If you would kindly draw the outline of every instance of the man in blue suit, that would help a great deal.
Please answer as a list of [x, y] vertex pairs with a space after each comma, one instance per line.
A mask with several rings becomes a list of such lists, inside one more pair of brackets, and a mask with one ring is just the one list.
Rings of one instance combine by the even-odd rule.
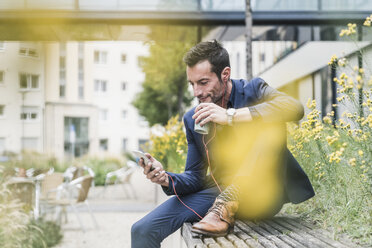
[[[250, 81], [229, 79], [231, 71], [228, 52], [215, 40], [211, 42], [202, 42], [191, 48], [185, 56], [187, 78], [193, 89], [194, 96], [198, 98], [200, 104], [186, 113], [184, 119], [188, 148], [185, 172], [178, 174], [164, 171], [161, 163], [149, 154], [145, 154], [151, 161], [146, 165], [140, 159], [140, 164], [144, 169], [144, 173], [149, 180], [162, 186], [164, 193], [178, 196], [170, 198], [132, 226], [132, 247], [159, 247], [162, 240], [182, 226], [184, 222], [197, 222], [193, 227], [193, 232], [211, 236], [223, 236], [233, 227], [235, 213], [244, 218], [263, 218], [274, 216], [285, 202], [300, 203], [315, 195], [309, 179], [283, 143], [271, 141], [270, 130], [277, 129], [284, 130], [285, 122], [300, 120], [303, 116], [303, 107], [298, 101], [272, 88], [263, 79], [255, 78]], [[236, 155], [227, 159], [220, 147], [244, 148], [241, 159], [235, 159]], [[194, 123], [210, 126], [210, 135], [203, 135], [194, 131]], [[270, 123], [279, 123], [280, 128], [268, 128], [258, 131], [262, 127], [266, 127]], [[213, 139], [220, 140], [214, 148], [207, 144]], [[268, 154], [273, 154], [274, 162], [265, 162]], [[236, 168], [225, 164], [233, 163], [244, 161]], [[263, 154], [253, 160], [254, 154]], [[282, 144], [280, 149], [273, 143]], [[239, 141], [239, 136], [248, 135]], [[247, 134], [244, 130], [255, 130]], [[218, 145], [228, 142], [228, 146]], [[155, 170], [149, 170], [153, 166]]]

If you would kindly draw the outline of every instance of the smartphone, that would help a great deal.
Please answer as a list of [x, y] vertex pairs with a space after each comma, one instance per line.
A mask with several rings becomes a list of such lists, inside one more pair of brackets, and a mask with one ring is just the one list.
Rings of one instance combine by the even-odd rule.
[[[148, 157], [142, 152], [141, 151], [133, 150], [132, 152], [136, 158], [142, 158], [144, 160], [144, 164], [147, 165], [150, 161]], [[150, 170], [151, 171], [155, 169], [153, 166], [152, 166]]]

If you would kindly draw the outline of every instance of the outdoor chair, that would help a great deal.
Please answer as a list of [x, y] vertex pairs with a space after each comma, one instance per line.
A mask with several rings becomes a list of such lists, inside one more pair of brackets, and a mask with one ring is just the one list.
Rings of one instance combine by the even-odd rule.
[[56, 197], [55, 192], [49, 192], [56, 189], [61, 185], [62, 185], [64, 180], [63, 173], [51, 173], [53, 174], [49, 174], [45, 175], [41, 183], [41, 194], [40, 199], [44, 200], [50, 199], [52, 199]]
[[128, 167], [124, 167], [114, 171], [107, 173], [105, 180], [105, 182], [103, 194], [105, 193], [107, 188], [108, 184], [112, 183], [114, 177], [115, 179], [113, 183], [114, 185], [119, 184], [123, 185], [123, 190], [125, 194], [128, 198], [132, 197], [137, 200], [137, 194], [136, 196], [135, 190], [132, 184], [131, 183], [131, 178], [133, 174], [135, 171], [137, 165], [134, 163], [130, 163], [131, 161], [127, 163]]
[[[67, 168], [63, 175], [64, 175], [65, 180], [69, 182], [75, 179], [84, 176], [86, 173], [94, 178], [95, 177], [95, 173], [94, 172], [91, 168], [87, 166], [79, 167], [73, 166], [71, 166]], [[92, 181], [92, 187], [94, 187], [95, 186], [94, 181], [93, 179]]]
[[[87, 208], [93, 221], [96, 228], [98, 228], [98, 225], [94, 216], [92, 212], [87, 199], [89, 191], [93, 178], [91, 175], [87, 175], [75, 179], [68, 183], [62, 184], [54, 191], [49, 191], [47, 195], [47, 205], [49, 206], [60, 207], [57, 215], [57, 219], [59, 223], [61, 222], [62, 214], [65, 214], [66, 220], [67, 218], [66, 208], [69, 207], [73, 210], [83, 231], [86, 231], [79, 215], [78, 208], [81, 205], [85, 205]], [[56, 198], [51, 200], [49, 194], [55, 194]]]
[[54, 209], [54, 206], [52, 209], [48, 207], [48, 200], [58, 199], [57, 198], [57, 189], [62, 185], [64, 180], [63, 173], [51, 173], [53, 174], [48, 174], [44, 176], [43, 180], [41, 182], [40, 199], [41, 213], [44, 215]]

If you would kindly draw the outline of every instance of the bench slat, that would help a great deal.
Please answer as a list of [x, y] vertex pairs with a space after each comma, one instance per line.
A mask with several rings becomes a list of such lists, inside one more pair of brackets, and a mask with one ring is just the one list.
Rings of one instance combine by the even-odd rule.
[[187, 247], [194, 248], [208, 248], [207, 245], [204, 244], [202, 240], [198, 238], [194, 238], [194, 237], [191, 231], [191, 227], [192, 227], [191, 223], [184, 223], [183, 227], [181, 229], [181, 234], [184, 238]]
[[303, 238], [302, 241], [305, 241], [304, 245], [308, 247], [330, 247], [328, 244], [323, 242], [324, 241], [319, 240], [311, 235], [305, 232], [304, 230], [298, 229], [294, 227], [288, 223], [280, 219], [275, 218], [274, 221], [278, 224], [297, 234]]
[[249, 247], [244, 241], [240, 239], [234, 234], [228, 234], [227, 237], [227, 239], [231, 241], [237, 248], [249, 248]]
[[227, 248], [235, 248], [233, 244], [224, 237], [220, 237], [216, 238], [217, 241], [222, 247]]
[[309, 223], [302, 221], [298, 218], [286, 216], [280, 216], [269, 220], [265, 220], [258, 222], [245, 221], [237, 220], [234, 228], [234, 232], [229, 234], [224, 237], [208, 237], [190, 232], [192, 228], [192, 223], [185, 223], [181, 229], [181, 233], [186, 243], [187, 247], [192, 248], [292, 248], [290, 247], [302, 248], [362, 248], [356, 244], [353, 244], [350, 240], [344, 239], [337, 241], [332, 238], [332, 234], [328, 231], [316, 228]]
[[247, 234], [237, 226], [235, 226], [235, 235], [236, 235], [246, 243], [249, 247], [254, 248], [264, 248], [263, 246], [258, 243], [258, 241], [254, 240], [252, 237]]
[[260, 234], [256, 232], [246, 224], [245, 223], [241, 221], [237, 221], [236, 223], [239, 227], [241, 229], [249, 235], [258, 240], [258, 241], [263, 247], [268, 248], [277, 248], [275, 244], [271, 241], [265, 237]]
[[342, 243], [325, 236], [323, 230], [322, 231], [322, 232], [311, 229], [303, 225], [302, 222], [296, 221], [295, 219], [286, 217], [288, 218], [284, 218], [284, 220], [290, 224], [291, 224], [297, 228], [301, 229], [310, 234], [327, 243], [332, 246], [336, 248], [345, 248], [358, 247], [355, 245], [351, 246], [342, 244]]
[[[305, 226], [311, 230], [318, 230], [322, 232], [320, 233], [323, 233], [329, 237], [332, 237], [330, 238], [334, 239], [334, 234], [333, 234], [329, 231], [324, 229], [320, 229], [313, 225], [313, 224], [306, 222], [301, 222], [301, 224]], [[356, 244], [352, 243], [352, 241], [348, 239], [341, 237], [338, 238], [339, 242], [347, 246], [348, 247], [352, 248], [356, 248], [361, 247]]]
[[286, 243], [290, 245], [291, 247], [302, 248], [307, 248], [295, 239], [293, 238], [292, 238], [285, 233], [283, 233], [275, 228], [275, 223], [269, 220], [270, 221], [262, 221], [258, 224], [261, 226], [266, 229], [270, 233], [275, 235]]
[[204, 237], [203, 240], [204, 244], [208, 245], [208, 246], [212, 244], [217, 244], [217, 243], [213, 238], [209, 237]]
[[219, 244], [215, 243], [211, 244], [210, 245], [209, 243], [208, 248], [221, 248], [221, 246]]
[[[304, 246], [307, 247], [311, 247], [316, 245], [314, 244], [308, 240], [297, 233], [293, 232], [290, 230], [278, 224], [272, 220], [271, 219], [270, 225], [281, 232], [282, 233], [286, 235], [300, 243]], [[269, 222], [265, 221], [263, 222], [267, 223]]]
[[266, 231], [266, 230], [250, 221], [246, 221], [245, 223], [255, 231], [258, 233], [259, 233], [266, 238], [270, 240], [279, 248], [291, 248], [291, 246], [287, 244], [280, 239], [274, 235]]

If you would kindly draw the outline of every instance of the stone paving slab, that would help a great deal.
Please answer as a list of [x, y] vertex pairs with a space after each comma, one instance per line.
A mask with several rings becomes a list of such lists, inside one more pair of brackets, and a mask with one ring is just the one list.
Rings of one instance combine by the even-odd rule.
[[[141, 169], [137, 169], [132, 177], [131, 181], [132, 187], [135, 191], [136, 198], [132, 195], [127, 195], [123, 189], [123, 185], [110, 185], [106, 190], [101, 186], [91, 188], [88, 199], [100, 229], [96, 229], [92, 220], [84, 205], [79, 208], [79, 215], [86, 230], [84, 233], [81, 228], [75, 214], [68, 208], [68, 222], [62, 224], [62, 229], [64, 233], [63, 241], [55, 248], [129, 248], [131, 241], [130, 232], [132, 224], [136, 222], [159, 204], [168, 198], [161, 190], [159, 186], [155, 185], [147, 180], [144, 176]], [[176, 248], [185, 247], [179, 231], [166, 239], [162, 244], [161, 248]], [[49, 214], [48, 218], [52, 218]]]
[[86, 230], [85, 232], [82, 231], [76, 217], [72, 214], [70, 214], [68, 223], [63, 224], [64, 237], [63, 240], [56, 248], [102, 248], [106, 247], [115, 248], [125, 248], [130, 247], [130, 243], [131, 239], [130, 234], [131, 225], [139, 219], [143, 217], [146, 213], [142, 212], [136, 213], [135, 212], [129, 213], [124, 212], [118, 213], [109, 213], [99, 212], [101, 213], [94, 213], [100, 229], [95, 229], [93, 222], [88, 213], [81, 213], [80, 216]]

